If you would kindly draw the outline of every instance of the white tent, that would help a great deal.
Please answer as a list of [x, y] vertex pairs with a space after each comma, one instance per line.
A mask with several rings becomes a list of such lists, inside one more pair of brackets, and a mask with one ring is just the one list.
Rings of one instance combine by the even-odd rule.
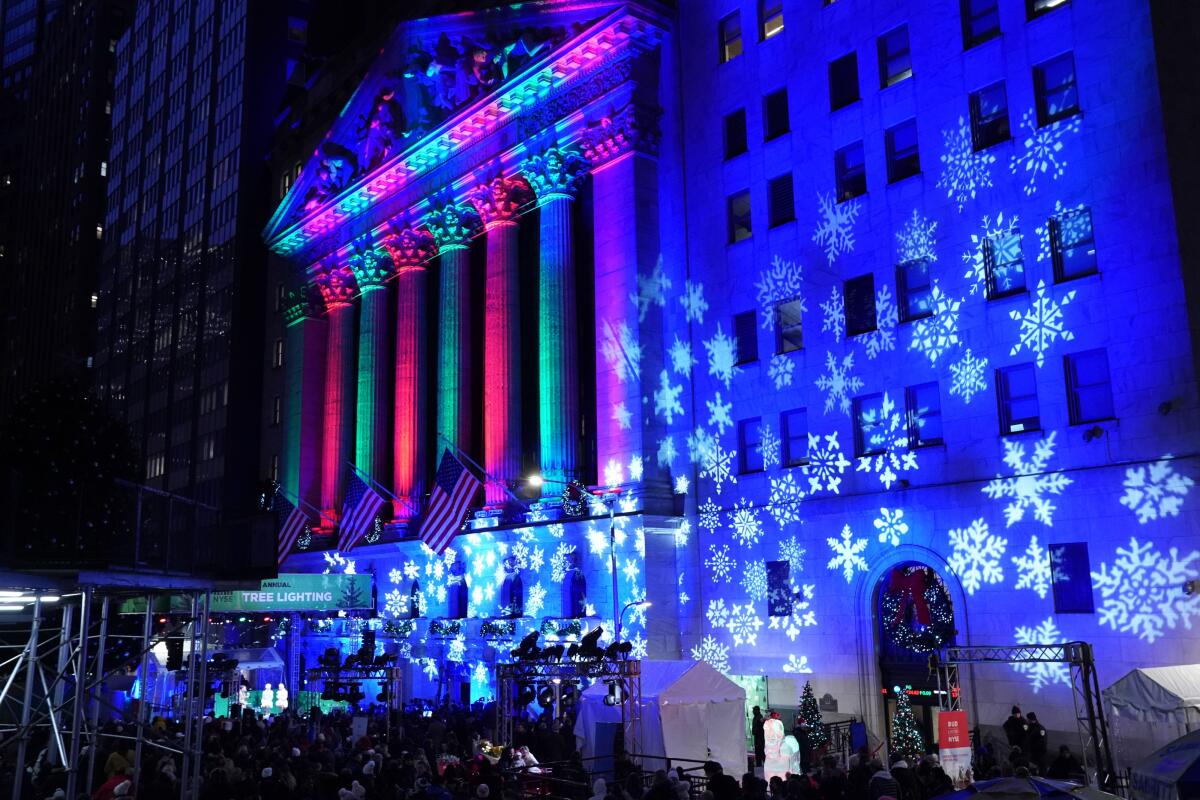
[[1118, 766], [1132, 766], [1161, 746], [1200, 727], [1200, 664], [1134, 669], [1102, 692], [1112, 711], [1110, 719]]
[[[642, 661], [641, 666], [641, 725], [639, 749], [642, 755], [701, 761], [712, 760], [721, 764], [727, 774], [739, 777], [746, 769], [745, 691], [706, 663], [689, 661]], [[621, 723], [621, 708], [603, 704], [609, 688], [602, 682], [598, 682], [582, 693], [575, 728], [583, 756], [588, 759], [596, 754], [597, 725]]]

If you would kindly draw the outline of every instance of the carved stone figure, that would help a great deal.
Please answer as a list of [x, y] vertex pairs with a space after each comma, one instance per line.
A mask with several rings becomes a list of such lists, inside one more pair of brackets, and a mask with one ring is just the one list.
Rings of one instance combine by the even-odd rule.
[[356, 160], [353, 151], [335, 142], [327, 140], [320, 145], [314, 155], [317, 159], [316, 177], [305, 196], [304, 210], [312, 210], [338, 194], [350, 184], [357, 171]]
[[359, 134], [361, 153], [361, 163], [366, 170], [371, 170], [388, 160], [396, 151], [396, 145], [405, 135], [405, 121], [403, 111], [397, 100], [394, 87], [385, 87], [375, 98], [367, 114], [362, 119]]
[[587, 173], [587, 163], [577, 152], [551, 147], [542, 154], [533, 157], [523, 164], [522, 169], [539, 199], [556, 194], [573, 195]]

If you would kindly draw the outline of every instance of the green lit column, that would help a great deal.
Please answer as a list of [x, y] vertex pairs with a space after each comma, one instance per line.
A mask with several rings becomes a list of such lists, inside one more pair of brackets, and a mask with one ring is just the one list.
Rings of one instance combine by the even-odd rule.
[[358, 338], [357, 404], [354, 464], [375, 481], [386, 485], [391, 461], [387, 457], [387, 431], [390, 414], [389, 343], [387, 280], [391, 273], [391, 262], [369, 246], [349, 260], [361, 293]]
[[307, 285], [289, 292], [284, 312], [285, 336], [285, 386], [282, 414], [283, 438], [279, 481], [287, 493], [315, 507], [320, 501], [321, 446], [323, 429], [322, 416], [324, 397], [325, 350], [328, 336], [320, 295], [315, 286]]

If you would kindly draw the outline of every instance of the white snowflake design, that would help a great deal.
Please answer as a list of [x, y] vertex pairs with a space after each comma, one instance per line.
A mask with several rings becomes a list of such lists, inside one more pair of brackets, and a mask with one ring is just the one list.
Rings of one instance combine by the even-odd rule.
[[808, 662], [808, 657], [803, 655], [798, 657], [794, 654], [789, 654], [788, 659], [782, 666], [782, 672], [792, 674], [803, 674], [812, 673], [813, 671]]
[[[962, 262], [966, 268], [964, 276], [970, 283], [970, 294], [982, 294], [986, 292], [987, 269], [987, 259], [985, 251], [989, 244], [993, 249], [993, 261], [998, 264], [1006, 264], [1015, 261], [1019, 263], [1021, 258], [1019, 226], [1019, 217], [1015, 214], [1010, 215], [1006, 221], [1004, 213], [1000, 212], [993, 221], [989, 215], [983, 216], [980, 232], [970, 234], [970, 248], [962, 253]], [[999, 285], [1005, 276], [995, 275]]]
[[803, 486], [795, 482], [791, 471], [787, 471], [782, 476], [770, 478], [770, 493], [768, 503], [768, 510], [782, 530], [789, 523], [799, 522], [800, 518], [800, 505], [806, 493]]
[[723, 582], [731, 582], [733, 569], [736, 569], [736, 562], [729, 554], [730, 547], [726, 544], [717, 545], [709, 544], [710, 557], [705, 560], [705, 565], [710, 571], [714, 583]]
[[901, 473], [918, 470], [917, 454], [909, 449], [907, 428], [902, 411], [890, 397], [889, 392], [883, 392], [878, 411], [873, 408], [861, 412], [861, 425], [870, 431], [864, 444], [874, 454], [858, 457], [855, 471], [875, 473], [885, 488], [890, 488]]
[[678, 495], [687, 495], [690, 489], [690, 481], [686, 475], [681, 475], [674, 478], [674, 493]]
[[815, 384], [825, 394], [824, 413], [828, 414], [835, 406], [844, 414], [849, 414], [851, 406], [851, 394], [861, 390], [864, 385], [860, 377], [850, 374], [854, 367], [853, 353], [846, 354], [839, 362], [829, 350], [825, 362], [826, 373], [816, 379]]
[[539, 580], [534, 585], [530, 587], [525, 603], [524, 612], [531, 617], [536, 617], [540, 614], [544, 607], [546, 595], [546, 591]]
[[764, 423], [758, 428], [759, 438], [758, 450], [763, 460], [764, 468], [768, 469], [779, 466], [781, 462], [781, 443], [779, 438], [775, 433], [770, 423]]
[[1023, 554], [1010, 558], [1016, 569], [1017, 576], [1016, 589], [1027, 588], [1035, 592], [1041, 598], [1045, 598], [1046, 594], [1050, 587], [1052, 577], [1051, 564], [1048, 549], [1040, 544], [1036, 533], [1031, 539]]
[[718, 435], [724, 435], [727, 428], [732, 426], [733, 422], [731, 416], [731, 403], [723, 402], [719, 390], [714, 395], [712, 400], [705, 401], [709, 415], [708, 424], [716, 429]]
[[706, 620], [712, 628], [723, 628], [727, 626], [729, 615], [729, 608], [726, 607], [724, 599], [718, 598], [709, 601], [705, 615]]
[[1126, 469], [1123, 485], [1124, 493], [1120, 499], [1121, 504], [1136, 513], [1139, 523], [1144, 524], [1152, 520], [1178, 515], [1187, 495], [1194, 484], [1193, 479], [1174, 470], [1171, 454], [1167, 454], [1160, 460], [1145, 466], [1130, 467]]
[[734, 374], [737, 370], [736, 363], [736, 341], [724, 333], [719, 321], [713, 337], [703, 342], [707, 354], [708, 374], [723, 382], [728, 391]]
[[690, 341], [683, 341], [676, 335], [668, 353], [672, 368], [675, 373], [687, 377], [691, 375], [692, 367], [697, 363], [692, 354]]
[[708, 458], [716, 444], [715, 438], [702, 427], [698, 427], [687, 434], [686, 444], [688, 452], [689, 461], [694, 464], [703, 464]]
[[409, 599], [408, 594], [396, 589], [385, 594], [385, 612], [393, 617], [407, 617], [410, 612]]
[[976, 395], [985, 392], [987, 387], [986, 369], [988, 364], [988, 358], [974, 358], [971, 348], [967, 348], [966, 352], [960, 360], [948, 366], [951, 374], [950, 395], [961, 397], [964, 403], [969, 404]]
[[659, 441], [659, 445], [656, 456], [659, 465], [670, 468], [677, 456], [677, 452], [672, 435], [669, 434]]
[[771, 358], [768, 368], [768, 374], [770, 378], [774, 383], [776, 389], [779, 390], [792, 384], [792, 379], [795, 366], [794, 362], [785, 354], [776, 354]]
[[791, 536], [786, 539], [779, 540], [779, 560], [787, 561], [789, 565], [789, 573], [793, 578], [798, 575], [802, 570], [806, 549], [800, 546], [799, 542], [795, 536]]
[[709, 307], [703, 296], [703, 285], [699, 283], [693, 284], [690, 280], [685, 280], [683, 293], [679, 299], [685, 313], [685, 321], [690, 322], [702, 323], [704, 313]]
[[1061, 232], [1062, 240], [1071, 242], [1080, 241], [1089, 237], [1091, 221], [1090, 215], [1075, 213], [1087, 210], [1085, 204], [1081, 203], [1073, 208], [1065, 207], [1060, 200], [1056, 200], [1054, 211], [1050, 219], [1035, 228], [1035, 234], [1038, 240], [1038, 248], [1037, 259], [1039, 263], [1050, 259], [1052, 251], [1052, 245], [1051, 238], [1052, 234], [1050, 220], [1056, 221], [1062, 228]]
[[918, 210], [914, 209], [911, 216], [896, 235], [897, 245], [897, 263], [902, 264], [913, 261], [922, 260], [932, 263], [938, 261], [935, 245], [935, 235], [938, 223], [922, 216]]
[[[838, 431], [822, 436], [810, 433], [808, 437], [808, 451], [809, 463], [804, 468], [804, 473], [808, 478], [811, 492], [817, 492], [823, 489], [839, 495], [842, 476], [850, 465], [841, 449], [838, 439]], [[820, 443], [824, 439], [824, 446]]]
[[990, 533], [987, 522], [980, 518], [973, 521], [967, 528], [949, 530], [949, 540], [952, 552], [947, 560], [950, 568], [959, 578], [967, 595], [972, 595], [984, 584], [995, 584], [1003, 581], [1003, 568], [1001, 564], [1007, 545], [1007, 539]]
[[1034, 109], [1029, 109], [1023, 114], [1020, 127], [1029, 131], [1022, 143], [1022, 150], [1010, 158], [1010, 170], [1013, 175], [1024, 173], [1028, 180], [1022, 190], [1029, 197], [1037, 191], [1037, 181], [1040, 176], [1046, 176], [1051, 182], [1062, 177], [1068, 164], [1062, 153], [1065, 136], [1079, 132], [1082, 126], [1081, 117], [1076, 116], [1041, 127], [1037, 127]]
[[624, 481], [624, 469], [622, 464], [614, 459], [610, 459], [606, 465], [604, 471], [604, 482], [607, 488], [614, 488], [620, 486]]
[[838, 255], [850, 252], [854, 247], [854, 223], [860, 210], [857, 200], [852, 199], [838, 204], [834, 195], [822, 193], [818, 195], [819, 220], [811, 240], [823, 248], [830, 266], [834, 263]]
[[636, 293], [629, 294], [630, 301], [634, 303], [638, 310], [639, 316], [639, 322], [643, 322], [650, 306], [655, 305], [661, 308], [665, 307], [666, 295], [667, 290], [671, 288], [673, 282], [664, 274], [662, 257], [660, 255], [653, 270], [649, 275], [638, 274], [637, 279], [638, 288]]
[[817, 625], [815, 614], [811, 607], [814, 591], [814, 584], [805, 584], [800, 589], [793, 581], [788, 590], [791, 597], [791, 614], [784, 616], [768, 617], [768, 628], [782, 631], [793, 642], [803, 628]]
[[1183, 587], [1186, 582], [1200, 576], [1194, 564], [1200, 553], [1195, 550], [1181, 559], [1178, 548], [1172, 547], [1165, 556], [1149, 542], [1141, 545], [1135, 537], [1131, 537], [1128, 549], [1118, 546], [1112, 568], [1102, 561], [1099, 572], [1091, 572], [1093, 587], [1101, 593], [1102, 603], [1099, 612], [1099, 622], [1117, 631], [1136, 634], [1147, 643], [1152, 643], [1163, 634], [1165, 628], [1174, 630], [1179, 622], [1190, 631], [1192, 617], [1200, 615], [1200, 594], [1187, 595]]
[[930, 307], [933, 313], [912, 323], [912, 338], [908, 349], [920, 352], [930, 359], [931, 366], [936, 366], [938, 359], [952, 348], [959, 345], [958, 324], [962, 299], [951, 298], [941, 288], [936, 278], [930, 291]]
[[730, 647], [722, 644], [712, 636], [704, 636], [699, 645], [690, 649], [691, 658], [695, 661], [704, 661], [718, 671], [724, 673], [728, 673], [730, 669], [729, 661]]
[[989, 167], [996, 161], [995, 156], [987, 150], [975, 152], [970, 128], [964, 117], [960, 116], [956, 127], [942, 130], [944, 150], [940, 157], [942, 171], [936, 187], [946, 189], [948, 198], [954, 201], [960, 213], [968, 200], [974, 200], [978, 191], [993, 186]]
[[834, 554], [827, 564], [829, 570], [836, 570], [840, 569], [847, 583], [852, 581], [855, 571], [867, 571], [868, 567], [867, 563], [861, 554], [865, 551], [868, 545], [867, 539], [863, 538], [855, 539], [850, 527], [847, 523], [840, 534], [840, 539], [832, 537], [827, 537], [827, 543]]
[[1054, 503], [1046, 495], [1061, 495], [1066, 486], [1072, 484], [1072, 479], [1058, 472], [1045, 473], [1046, 467], [1054, 452], [1056, 432], [1052, 432], [1035, 445], [1032, 456], [1026, 461], [1025, 443], [1005, 439], [1003, 461], [1013, 472], [1013, 476], [1005, 478], [998, 475], [983, 487], [982, 491], [992, 499], [1010, 498], [1005, 508], [1006, 527], [1010, 527], [1023, 519], [1027, 510], [1032, 508], [1034, 518], [1049, 527], [1053, 524]]
[[894, 547], [900, 545], [901, 539], [909, 532], [909, 524], [903, 520], [904, 513], [903, 509], [891, 509], [880, 507], [880, 517], [873, 522], [878, 534], [878, 540], [882, 543], [890, 542]]
[[835, 343], [840, 342], [842, 334], [845, 329], [845, 317], [844, 300], [837, 286], [835, 284], [831, 289], [831, 295], [829, 299], [820, 303], [823, 314], [822, 331], [832, 333]]
[[683, 387], [671, 385], [669, 372], [664, 369], [660, 372], [659, 387], [653, 392], [654, 404], [654, 412], [658, 415], [663, 417], [668, 424], [673, 423], [676, 414], [683, 415], [683, 409], [679, 399]]
[[[1057, 683], [1070, 686], [1069, 666], [1065, 663], [1055, 662], [1040, 662], [1036, 663], [1013, 663], [1014, 671], [1027, 677], [1035, 694], [1043, 687]], [[1013, 633], [1016, 644], [1031, 645], [1063, 644], [1066, 639], [1058, 629], [1053, 617], [1047, 617], [1044, 621], [1033, 627], [1018, 626]]]
[[741, 584], [746, 593], [752, 600], [759, 601], [766, 599], [768, 591], [768, 581], [766, 568], [764, 560], [753, 560], [745, 563], [745, 568], [741, 580]]
[[611, 416], [613, 421], [617, 423], [620, 430], [630, 430], [632, 427], [632, 414], [628, 409], [624, 401], [620, 401], [613, 406]]
[[802, 314], [807, 312], [806, 303], [802, 293], [802, 265], [775, 255], [772, 260], [770, 268], [761, 272], [759, 279], [755, 284], [756, 296], [762, 319], [762, 328], [773, 331], [775, 325], [775, 307], [779, 302], [795, 300], [799, 302], [800, 310]]
[[896, 329], [899, 320], [897, 307], [887, 284], [883, 284], [876, 292], [876, 329], [860, 336], [856, 337], [864, 346], [869, 359], [873, 359], [881, 353], [894, 350], [896, 342]]
[[576, 551], [576, 546], [560, 541], [557, 547], [549, 562], [551, 567], [551, 581], [557, 584], [562, 583], [568, 570], [568, 555]]
[[604, 320], [601, 346], [601, 352], [607, 364], [617, 374], [619, 382], [636, 381], [640, 376], [640, 365], [643, 352], [640, 344], [625, 321], [620, 322], [614, 327], [610, 321]]
[[717, 505], [713, 501], [710, 496], [704, 503], [699, 506], [699, 516], [698, 523], [700, 527], [712, 532], [716, 530], [720, 524], [720, 511]]
[[743, 547], [757, 543], [761, 537], [763, 532], [758, 510], [754, 507], [754, 503], [743, 498], [735, 504], [729, 516], [734, 538]]
[[737, 454], [737, 450], [725, 451], [719, 443], [714, 443], [705, 454], [703, 466], [699, 474], [703, 478], [707, 477], [713, 481], [715, 490], [719, 497], [725, 483], [737, 484], [737, 477], [733, 470], [733, 459]]

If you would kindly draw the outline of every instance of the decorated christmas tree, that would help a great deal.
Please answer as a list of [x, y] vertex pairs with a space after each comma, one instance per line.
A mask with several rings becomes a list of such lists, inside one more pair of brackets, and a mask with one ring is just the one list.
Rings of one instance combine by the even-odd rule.
[[799, 713], [809, 727], [808, 735], [812, 751], [819, 750], [829, 740], [821, 718], [821, 712], [810, 681], [806, 681], [799, 707]]
[[890, 747], [892, 756], [900, 756], [910, 759], [916, 759], [925, 754], [925, 747], [922, 735], [916, 723], [907, 694], [902, 691], [897, 694], [897, 711], [892, 721]]

